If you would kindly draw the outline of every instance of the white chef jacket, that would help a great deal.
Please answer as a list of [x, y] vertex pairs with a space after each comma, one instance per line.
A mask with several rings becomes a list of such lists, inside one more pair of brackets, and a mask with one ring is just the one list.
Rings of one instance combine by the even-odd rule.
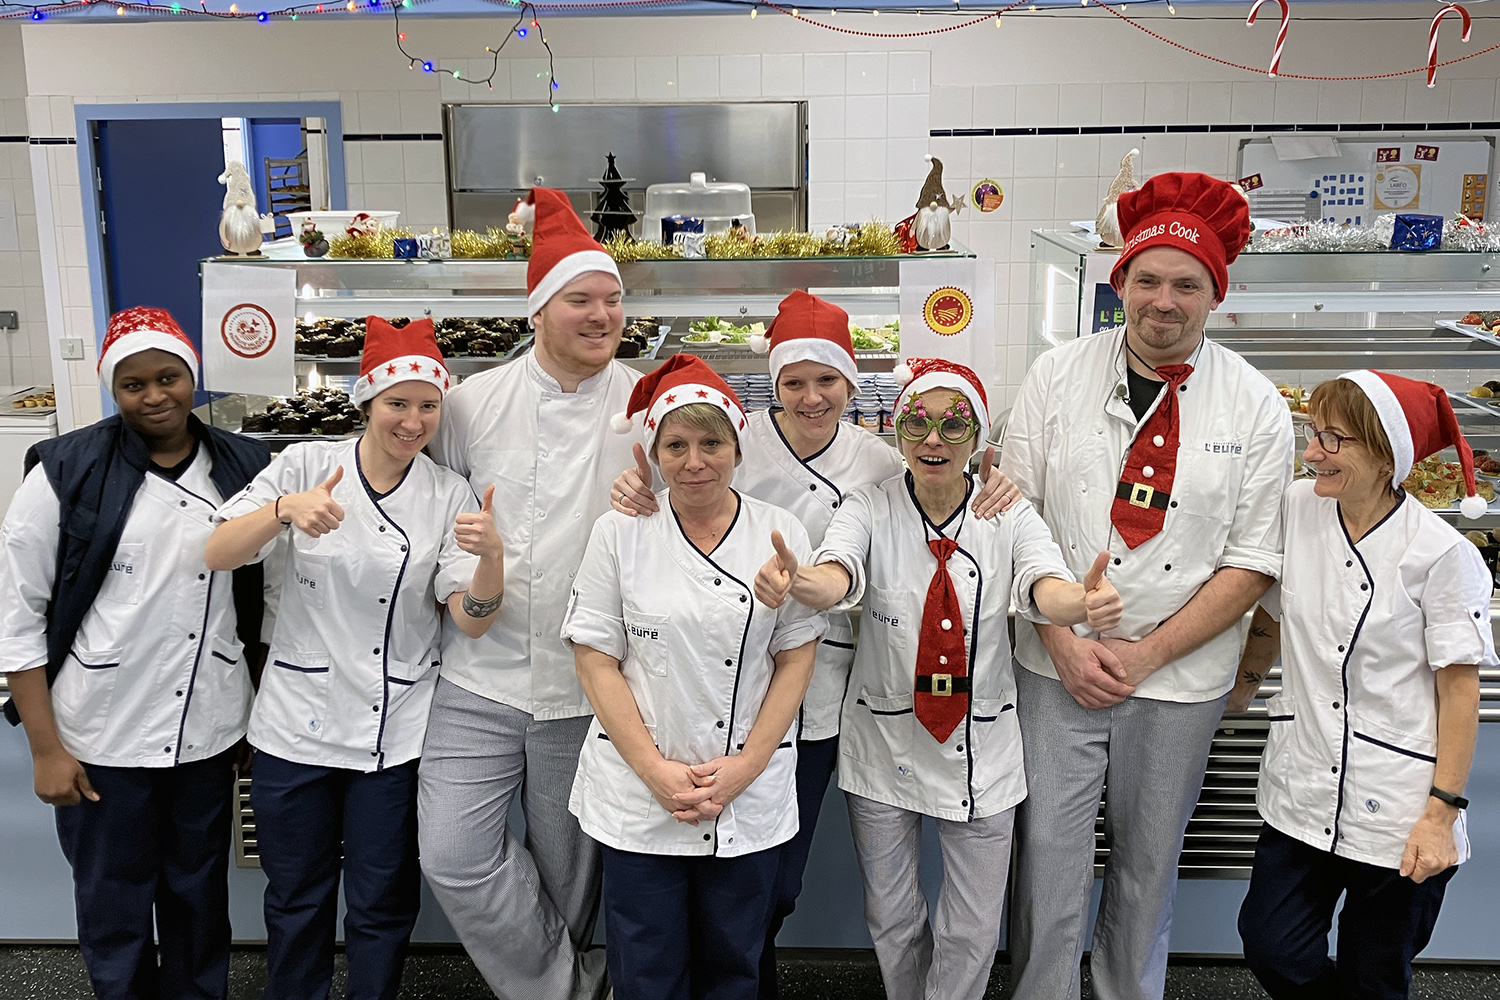
[[[1269, 700], [1270, 730], [1257, 793], [1259, 811], [1271, 826], [1313, 847], [1384, 868], [1399, 869], [1408, 835], [1425, 809], [1435, 770], [1438, 737], [1435, 671], [1451, 665], [1497, 666], [1489, 611], [1493, 580], [1479, 553], [1455, 529], [1408, 496], [1356, 544], [1349, 539], [1334, 499], [1317, 497], [1311, 480], [1294, 483], [1287, 493], [1285, 516], [1287, 557], [1279, 589], [1262, 602], [1282, 623], [1283, 691]], [[1465, 815], [1461, 810], [1453, 829], [1461, 863], [1470, 856]]]
[[[1123, 618], [1109, 636], [1133, 640], [1143, 637], [1182, 608], [1219, 568], [1234, 567], [1276, 577], [1282, 565], [1281, 499], [1292, 472], [1293, 434], [1288, 408], [1272, 384], [1235, 353], [1205, 338], [1178, 399], [1180, 438], [1176, 474], [1162, 532], [1131, 550], [1114, 529], [1109, 515], [1124, 464], [1140, 422], [1117, 389], [1127, 385], [1123, 327], [1075, 340], [1044, 353], [1027, 373], [1007, 428], [999, 466], [1042, 513], [1072, 571], [1081, 578], [1101, 550], [1113, 553], [1108, 575], [1123, 599]], [[1216, 636], [1191, 653], [1164, 666], [1136, 687], [1135, 696], [1188, 703], [1216, 700], [1232, 687], [1246, 628], [1242, 624]], [[1027, 669], [1052, 678], [1057, 674], [1034, 627], [1017, 624], [1017, 658]]]
[[[176, 482], [148, 472], [138, 489], [108, 574], [50, 691], [59, 739], [68, 752], [84, 763], [121, 767], [163, 767], [207, 759], [231, 747], [245, 734], [252, 688], [236, 626], [231, 573], [207, 571], [203, 553], [221, 497], [210, 477], [212, 458], [203, 446]], [[54, 583], [59, 535], [60, 504], [41, 464], [31, 470], [17, 491], [0, 530], [0, 672], [9, 673], [42, 667], [46, 661], [47, 608]]]
[[[747, 429], [739, 435], [743, 461], [735, 474], [735, 487], [744, 493], [786, 509], [802, 521], [813, 547], [821, 544], [825, 530], [846, 495], [860, 486], [877, 484], [903, 471], [901, 454], [877, 436], [851, 423], [839, 421], [834, 438], [825, 448], [805, 460], [796, 455], [769, 411], [758, 411], [750, 415]], [[828, 629], [819, 646], [814, 674], [802, 707], [800, 739], [824, 740], [838, 735], [840, 712], [854, 655], [854, 637], [848, 613], [842, 612], [830, 612]]]
[[444, 631], [442, 676], [466, 690], [545, 720], [587, 716], [593, 713], [577, 679], [571, 650], [558, 637], [568, 597], [594, 521], [610, 507], [611, 485], [621, 469], [633, 464], [634, 435], [613, 433], [608, 424], [612, 414], [623, 413], [639, 373], [615, 361], [567, 394], [529, 352], [523, 359], [465, 380], [446, 397], [442, 423], [429, 449], [437, 461], [468, 478], [477, 496], [494, 483], [496, 526], [505, 544], [506, 596], [491, 629], [480, 639], [472, 639], [450, 624]]
[[[344, 477], [331, 492], [346, 514], [338, 529], [315, 539], [293, 526], [279, 536], [285, 556], [281, 599], [267, 663], [250, 720], [249, 739], [256, 748], [296, 763], [373, 772], [419, 757], [440, 661], [440, 603], [469, 585], [479, 558], [459, 549], [452, 532], [457, 513], [479, 511], [478, 502], [464, 479], [419, 454], [394, 490], [377, 497], [359, 468], [358, 439], [296, 444], [286, 449], [244, 490], [219, 509], [220, 521], [246, 515], [281, 496], [313, 489], [343, 467]], [[255, 557], [261, 560], [278, 545], [273, 539]]]
[[[836, 562], [850, 573], [852, 588], [838, 607], [844, 610], [864, 601], [864, 620], [843, 710], [838, 783], [842, 789], [882, 803], [944, 819], [964, 821], [1000, 813], [1026, 797], [1021, 738], [1015, 712], [1016, 690], [1006, 626], [1012, 599], [1018, 612], [1045, 621], [1034, 608], [1030, 591], [1043, 576], [1074, 580], [1045, 524], [1028, 502], [1020, 501], [1002, 517], [982, 521], [967, 510], [975, 487], [972, 478], [964, 502], [947, 522], [937, 526], [918, 508], [907, 472], [850, 494], [835, 516], [811, 562]], [[940, 745], [915, 717], [913, 708], [917, 649], [924, 604], [937, 561], [927, 542], [945, 535], [960, 545], [947, 564], [959, 601], [966, 638], [971, 691], [968, 717]]]
[[[774, 673], [774, 654], [817, 640], [826, 629], [826, 617], [790, 600], [774, 611], [753, 597], [753, 578], [772, 553], [770, 532], [779, 530], [795, 553], [810, 551], [805, 530], [791, 513], [742, 494], [735, 519], [712, 554], [704, 555], [686, 538], [663, 490], [658, 496], [662, 514], [649, 518], [631, 518], [611, 510], [595, 523], [560, 633], [565, 642], [584, 644], [616, 658], [649, 732], [664, 758], [694, 765], [740, 751], [754, 726]], [[733, 857], [766, 849], [791, 839], [797, 832], [795, 721], [762, 774], [713, 821], [694, 826], [674, 820], [620, 755], [595, 717], [585, 740], [568, 805], [584, 832], [606, 846], [639, 853]]]

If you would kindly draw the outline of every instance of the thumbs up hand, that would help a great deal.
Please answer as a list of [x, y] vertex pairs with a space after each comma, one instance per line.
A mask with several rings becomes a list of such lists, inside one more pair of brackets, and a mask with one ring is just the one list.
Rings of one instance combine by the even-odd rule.
[[463, 551], [488, 559], [503, 560], [503, 544], [495, 525], [493, 510], [494, 483], [486, 488], [479, 513], [461, 512], [457, 514], [454, 527], [454, 540]]
[[1106, 551], [1099, 554], [1083, 580], [1084, 600], [1088, 624], [1097, 633], [1102, 633], [1118, 626], [1122, 615], [1123, 605], [1120, 596], [1105, 574], [1105, 570], [1110, 560], [1110, 553]]
[[337, 529], [345, 516], [343, 508], [332, 498], [332, 493], [343, 477], [344, 469], [340, 465], [331, 477], [310, 490], [282, 497], [279, 504], [279, 512], [282, 519], [290, 518], [290, 523], [311, 537], [316, 538]]
[[758, 572], [754, 582], [754, 589], [757, 599], [771, 608], [779, 608], [787, 599], [796, 576], [799, 563], [796, 555], [787, 545], [780, 531], [772, 531], [771, 540], [775, 553]]
[[610, 498], [613, 509], [632, 517], [642, 514], [648, 516], [657, 512], [659, 508], [655, 495], [652, 491], [653, 475], [643, 446], [638, 443], [632, 447], [636, 465], [622, 473], [612, 484]]

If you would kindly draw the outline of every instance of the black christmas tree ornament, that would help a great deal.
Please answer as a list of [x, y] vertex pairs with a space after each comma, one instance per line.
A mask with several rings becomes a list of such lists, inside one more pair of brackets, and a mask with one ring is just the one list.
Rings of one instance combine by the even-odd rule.
[[611, 151], [607, 156], [607, 168], [603, 177], [597, 181], [604, 189], [598, 196], [596, 207], [590, 218], [597, 225], [593, 238], [603, 244], [618, 234], [630, 235], [629, 229], [637, 220], [637, 215], [630, 207], [625, 185], [635, 178], [621, 178], [615, 164], [615, 156]]

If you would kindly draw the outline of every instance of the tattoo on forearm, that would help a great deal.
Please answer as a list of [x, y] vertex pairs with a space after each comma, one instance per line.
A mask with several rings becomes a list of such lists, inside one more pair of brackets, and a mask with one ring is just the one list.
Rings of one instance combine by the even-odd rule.
[[484, 618], [493, 615], [500, 607], [503, 596], [503, 590], [492, 598], [480, 601], [474, 598], [466, 591], [462, 598], [462, 607], [465, 613], [472, 618]]
[[1248, 669], [1241, 672], [1241, 682], [1247, 685], [1253, 684], [1258, 686], [1264, 679], [1265, 674]]

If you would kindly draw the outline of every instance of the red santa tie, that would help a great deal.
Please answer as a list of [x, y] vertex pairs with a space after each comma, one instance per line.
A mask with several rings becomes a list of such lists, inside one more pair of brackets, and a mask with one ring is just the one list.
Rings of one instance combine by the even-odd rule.
[[1190, 364], [1158, 366], [1154, 372], [1166, 381], [1166, 394], [1156, 409], [1138, 431], [1123, 469], [1111, 510], [1111, 521], [1128, 547], [1133, 549], [1158, 534], [1163, 528], [1174, 482], [1179, 442], [1179, 411], [1177, 397], [1181, 387], [1194, 370]]
[[945, 742], [956, 727], [967, 715], [969, 707], [969, 685], [964, 630], [958, 596], [946, 567], [947, 560], [958, 550], [958, 542], [949, 538], [938, 538], [927, 542], [938, 562], [926, 595], [916, 656], [914, 706], [916, 717], [937, 741]]

